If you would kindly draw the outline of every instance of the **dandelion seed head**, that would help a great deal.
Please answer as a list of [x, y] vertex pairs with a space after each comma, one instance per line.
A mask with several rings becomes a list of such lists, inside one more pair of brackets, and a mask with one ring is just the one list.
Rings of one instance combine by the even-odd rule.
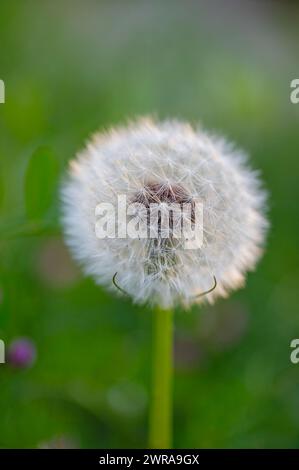
[[[253, 270], [263, 250], [267, 224], [265, 213], [266, 194], [261, 185], [259, 175], [248, 167], [246, 155], [224, 139], [217, 137], [183, 122], [175, 121], [156, 122], [145, 117], [124, 127], [114, 128], [107, 132], [95, 134], [81, 153], [71, 162], [69, 174], [62, 187], [63, 224], [66, 242], [87, 275], [91, 275], [98, 284], [116, 290], [112, 283], [113, 273], [118, 272], [118, 282], [136, 303], [148, 303], [166, 308], [182, 303], [185, 307], [195, 302], [207, 301], [211, 303], [218, 297], [226, 297], [229, 292], [242, 286], [247, 272]], [[183, 243], [177, 239], [160, 237], [164, 227], [160, 223], [155, 237], [142, 239], [122, 238], [97, 238], [95, 234], [95, 207], [100, 203], [112, 203], [117, 207], [117, 196], [125, 194], [129, 202], [142, 204], [146, 210], [153, 202], [161, 215], [169, 204], [176, 203], [180, 206], [198, 199], [203, 203], [203, 242], [201, 247], [196, 249], [185, 249]], [[213, 283], [213, 275], [217, 280], [217, 289], [207, 295], [196, 299], [196, 295], [209, 289]], [[188, 217], [194, 222], [193, 208]]]

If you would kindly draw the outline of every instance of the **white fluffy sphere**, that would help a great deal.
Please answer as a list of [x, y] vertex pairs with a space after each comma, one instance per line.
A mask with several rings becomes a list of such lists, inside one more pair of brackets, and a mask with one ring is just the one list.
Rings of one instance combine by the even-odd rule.
[[[262, 252], [267, 224], [264, 215], [265, 192], [261, 188], [257, 173], [248, 168], [245, 155], [223, 139], [208, 134], [200, 128], [194, 129], [187, 123], [176, 121], [155, 122], [146, 118], [132, 123], [127, 127], [118, 127], [107, 132], [94, 135], [86, 147], [71, 164], [69, 174], [62, 187], [63, 221], [66, 241], [74, 256], [83, 267], [86, 274], [93, 276], [96, 282], [118, 292], [111, 280], [117, 271], [118, 284], [138, 303], [148, 302], [166, 309], [177, 304], [187, 305], [204, 300], [211, 302], [218, 296], [225, 297], [230, 291], [243, 285], [246, 272], [253, 269]], [[128, 202], [157, 202], [162, 208], [171, 201], [200, 200], [203, 206], [203, 242], [201, 248], [185, 249], [182, 243], [175, 243], [149, 238], [97, 238], [95, 231], [96, 218], [95, 209], [99, 203], [112, 203], [117, 207], [117, 195], [126, 195]], [[213, 275], [217, 280], [217, 287], [204, 297], [195, 297], [213, 285]]]

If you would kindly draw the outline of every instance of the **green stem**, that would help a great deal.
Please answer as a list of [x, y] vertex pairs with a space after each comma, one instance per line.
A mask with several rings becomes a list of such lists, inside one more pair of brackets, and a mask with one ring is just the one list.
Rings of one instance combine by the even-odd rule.
[[171, 448], [172, 432], [172, 387], [173, 365], [173, 312], [170, 310], [163, 310], [157, 309], [154, 313], [154, 318], [153, 339], [154, 343], [153, 360], [153, 373], [152, 396], [150, 415], [150, 424], [149, 447], [158, 449], [161, 448]]

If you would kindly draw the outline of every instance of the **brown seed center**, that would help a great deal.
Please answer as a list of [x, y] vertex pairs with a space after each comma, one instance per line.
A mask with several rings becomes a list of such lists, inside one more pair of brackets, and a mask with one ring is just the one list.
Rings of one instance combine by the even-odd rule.
[[188, 194], [183, 187], [177, 184], [163, 183], [147, 183], [142, 190], [139, 191], [135, 196], [133, 202], [142, 203], [145, 207], [149, 207], [150, 204], [154, 204], [165, 203], [176, 203], [180, 204], [192, 202], [192, 198]]

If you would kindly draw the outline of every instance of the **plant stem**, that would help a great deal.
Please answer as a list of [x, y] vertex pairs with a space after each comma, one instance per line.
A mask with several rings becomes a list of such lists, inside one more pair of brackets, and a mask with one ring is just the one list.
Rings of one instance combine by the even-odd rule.
[[172, 387], [173, 365], [173, 312], [170, 310], [164, 310], [156, 309], [154, 313], [153, 342], [153, 354], [152, 397], [150, 415], [150, 425], [149, 448], [171, 448], [172, 432]]

